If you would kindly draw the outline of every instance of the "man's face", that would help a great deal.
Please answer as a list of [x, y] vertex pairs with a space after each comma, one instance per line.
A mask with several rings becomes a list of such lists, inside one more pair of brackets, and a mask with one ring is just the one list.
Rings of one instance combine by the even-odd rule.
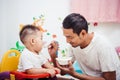
[[66, 41], [72, 45], [72, 47], [74, 47], [81, 46], [83, 42], [83, 39], [79, 37], [81, 36], [79, 34], [78, 36], [75, 32], [74, 34], [72, 29], [64, 29], [63, 27], [63, 33], [66, 38]]

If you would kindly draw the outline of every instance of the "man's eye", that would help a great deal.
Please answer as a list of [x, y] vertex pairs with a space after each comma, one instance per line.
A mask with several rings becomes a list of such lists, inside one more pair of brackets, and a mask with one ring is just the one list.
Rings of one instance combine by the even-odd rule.
[[68, 37], [68, 39], [73, 39], [73, 37]]
[[73, 37], [70, 37], [70, 39], [73, 39]]

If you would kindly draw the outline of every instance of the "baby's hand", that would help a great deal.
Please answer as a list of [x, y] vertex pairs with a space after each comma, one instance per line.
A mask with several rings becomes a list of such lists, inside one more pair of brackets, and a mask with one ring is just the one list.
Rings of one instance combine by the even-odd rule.
[[50, 77], [54, 77], [56, 74], [56, 73], [54, 69], [47, 69], [47, 73], [48, 73], [52, 76]]
[[61, 70], [58, 68], [54, 68], [54, 69], [58, 75], [59, 73], [60, 75]]

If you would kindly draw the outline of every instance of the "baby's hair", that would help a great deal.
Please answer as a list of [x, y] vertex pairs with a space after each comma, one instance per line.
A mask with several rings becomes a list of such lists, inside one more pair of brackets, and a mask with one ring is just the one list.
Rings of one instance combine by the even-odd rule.
[[28, 35], [35, 35], [37, 31], [39, 31], [41, 30], [37, 27], [33, 25], [27, 25], [23, 26], [23, 27], [19, 34], [20, 38], [20, 39], [24, 45], [26, 39]]

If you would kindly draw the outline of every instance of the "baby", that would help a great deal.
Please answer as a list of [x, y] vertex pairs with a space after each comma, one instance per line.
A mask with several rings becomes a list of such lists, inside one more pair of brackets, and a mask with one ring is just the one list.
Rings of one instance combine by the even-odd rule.
[[[25, 25], [21, 31], [20, 32], [20, 39], [25, 46], [26, 47], [21, 54], [18, 67], [18, 71], [25, 72], [27, 72], [29, 74], [34, 74], [45, 73], [49, 73], [51, 76], [51, 78], [55, 77], [56, 73], [56, 70], [59, 74], [60, 72], [61, 71], [57, 68], [56, 68], [50, 64], [46, 58], [41, 54], [42, 46], [43, 48], [43, 44], [42, 37], [43, 39], [42, 33], [39, 28], [36, 27], [32, 25]], [[52, 53], [54, 51], [55, 53], [55, 50], [51, 50]], [[45, 79], [48, 80], [54, 80], [52, 79]], [[55, 80], [57, 80], [56, 78]]]

